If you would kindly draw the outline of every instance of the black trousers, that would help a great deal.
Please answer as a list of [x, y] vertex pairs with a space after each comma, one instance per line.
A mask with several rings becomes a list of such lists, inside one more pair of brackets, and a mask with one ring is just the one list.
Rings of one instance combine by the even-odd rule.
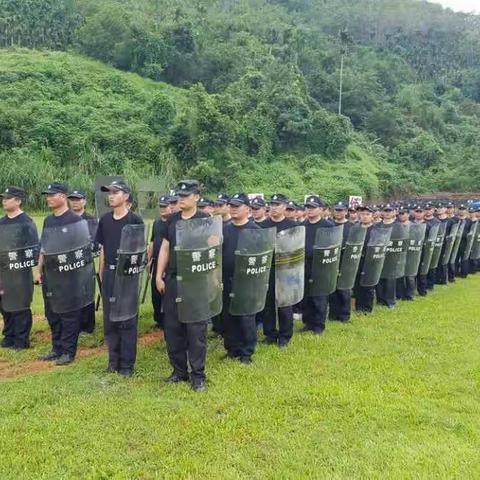
[[421, 275], [419, 274], [416, 281], [418, 294], [421, 296], [426, 296], [428, 292], [428, 282], [427, 275]]
[[246, 358], [250, 358], [255, 351], [257, 339], [257, 335], [255, 315], [234, 316], [229, 314], [227, 309], [222, 313], [224, 329], [224, 346], [229, 355], [233, 357]]
[[3, 334], [4, 338], [2, 343], [4, 347], [25, 348], [29, 348], [29, 338], [32, 326], [32, 314], [30, 309], [16, 312], [7, 312], [1, 309], [1, 302], [0, 304], [0, 310], [4, 321]]
[[448, 279], [450, 282], [454, 282], [455, 281], [456, 273], [456, 268], [454, 263], [448, 263], [447, 267], [448, 275]]
[[188, 376], [188, 363], [190, 366], [192, 378], [205, 379], [205, 367], [207, 348], [207, 336], [208, 322], [181, 323], [178, 318], [176, 301], [177, 291], [177, 283], [175, 278], [170, 277], [166, 279], [166, 290], [164, 300], [164, 308], [165, 312], [164, 323], [165, 338], [169, 359], [175, 374], [184, 377]]
[[329, 319], [334, 320], [342, 321], [344, 322], [350, 320], [351, 312], [351, 300], [352, 294], [351, 290], [337, 290], [329, 296]]
[[466, 278], [470, 272], [470, 261], [468, 260], [463, 260], [461, 259], [457, 264], [457, 270], [456, 272], [458, 276], [462, 278]]
[[325, 330], [328, 308], [328, 296], [306, 296], [304, 299], [303, 320], [307, 328], [316, 332], [322, 332]]
[[375, 287], [366, 287], [362, 286], [357, 282], [354, 288], [355, 302], [355, 311], [360, 312], [369, 313], [373, 311], [375, 295]]
[[137, 329], [138, 317], [137, 315], [125, 321], [117, 322], [110, 321], [110, 297], [112, 297], [115, 277], [115, 270], [107, 270], [103, 272], [102, 283], [103, 315], [104, 321], [104, 336], [108, 349], [108, 363], [109, 367], [117, 370], [124, 369], [133, 369], [135, 364], [137, 352]]
[[396, 279], [392, 279], [381, 279], [380, 280], [376, 288], [377, 297], [377, 301], [380, 305], [391, 306], [389, 307], [396, 305]]
[[430, 269], [427, 275], [427, 289], [429, 290], [433, 290], [436, 282], [436, 268], [434, 269]]
[[[271, 281], [267, 294], [265, 308], [263, 312], [263, 331], [266, 338], [271, 341], [277, 341], [280, 343], [285, 344], [289, 342], [293, 335], [293, 306], [283, 307], [276, 307], [275, 290], [275, 286]], [[277, 326], [277, 315], [278, 317], [278, 329]]]
[[45, 294], [45, 290], [43, 287], [45, 314], [51, 330], [52, 344], [52, 351], [59, 355], [67, 354], [74, 358], [76, 355], [83, 309], [79, 309], [74, 311], [59, 314], [53, 311], [49, 301]]
[[444, 285], [448, 283], [448, 263], [447, 265], [443, 265], [439, 264], [436, 270], [436, 274], [435, 283], [438, 284]]
[[405, 276], [397, 279], [396, 284], [396, 295], [397, 299], [404, 300], [413, 300], [415, 295], [416, 277], [412, 276]]
[[82, 309], [82, 316], [80, 326], [80, 331], [85, 332], [90, 334], [94, 332], [95, 328], [95, 304], [93, 303], [88, 305]]
[[162, 306], [163, 300], [162, 295], [158, 291], [156, 287], [156, 272], [153, 270], [151, 280], [151, 298], [153, 309], [153, 313], [154, 321], [159, 327], [163, 329], [164, 325], [164, 319], [163, 304]]

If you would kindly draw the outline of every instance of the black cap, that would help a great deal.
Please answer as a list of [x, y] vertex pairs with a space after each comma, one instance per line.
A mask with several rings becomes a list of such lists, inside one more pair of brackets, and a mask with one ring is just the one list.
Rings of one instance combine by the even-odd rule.
[[101, 191], [104, 192], [108, 192], [111, 190], [119, 190], [124, 192], [130, 194], [131, 190], [127, 183], [123, 180], [114, 180], [108, 185], [101, 186]]
[[54, 194], [61, 193], [67, 195], [69, 190], [67, 186], [64, 184], [58, 182], [54, 182], [50, 184], [49, 184], [46, 189], [41, 193], [44, 194]]
[[371, 213], [374, 213], [376, 211], [376, 207], [374, 206], [366, 205], [362, 205], [362, 206], [357, 207], [358, 211], [367, 211]]
[[406, 206], [401, 206], [399, 209], [399, 214], [409, 214], [410, 211], [408, 207]]
[[426, 210], [430, 210], [434, 209], [434, 205], [430, 203], [426, 203], [425, 205], [424, 203], [424, 209]]
[[339, 201], [334, 204], [334, 209], [337, 210], [347, 210], [348, 208], [347, 202]]
[[162, 207], [166, 207], [167, 206], [170, 204], [170, 197], [168, 196], [161, 196], [158, 201], [158, 206]]
[[297, 205], [297, 211], [305, 211], [305, 206], [304, 204], [301, 204]]
[[16, 198], [25, 199], [26, 197], [26, 193], [24, 189], [20, 187], [12, 186], [10, 186], [6, 188], [4, 192], [0, 194], [0, 197], [7, 198]]
[[455, 205], [452, 201], [448, 201], [446, 204], [446, 207], [449, 208], [454, 208], [455, 206]]
[[324, 207], [326, 206], [325, 202], [322, 201], [319, 196], [313, 195], [310, 196], [306, 198], [305, 207], [314, 207], [312, 208]]
[[202, 207], [213, 206], [213, 201], [207, 198], [201, 197], [203, 198], [200, 198], [198, 203], [198, 207]]
[[72, 199], [77, 199], [81, 200], [82, 199], [86, 199], [86, 196], [84, 192], [77, 190], [71, 191], [67, 198]]
[[283, 203], [287, 204], [289, 201], [288, 197], [286, 195], [282, 194], [273, 194], [270, 201], [271, 204], [283, 204]]
[[250, 203], [252, 208], [262, 208], [266, 207], [266, 203], [263, 198], [259, 197], [254, 197], [256, 198], [252, 199]]
[[458, 206], [458, 210], [467, 210], [468, 207], [464, 204], [461, 204]]
[[250, 201], [248, 197], [249, 196], [244, 193], [237, 193], [231, 197], [229, 201], [229, 205], [235, 206], [244, 205], [248, 206], [250, 205]]
[[392, 211], [394, 210], [394, 206], [392, 204], [386, 203], [388, 204], [384, 204], [381, 209], [383, 211]]
[[200, 189], [200, 185], [198, 181], [196, 180], [183, 180], [178, 183], [176, 191], [176, 195], [181, 196], [189, 196], [189, 195], [198, 193]]
[[178, 197], [176, 195], [172, 195], [168, 197], [168, 202], [169, 204], [173, 204], [178, 202]]
[[446, 206], [447, 206], [445, 202], [441, 201], [439, 201], [438, 203], [437, 201], [436, 207], [439, 208], [446, 208]]
[[412, 210], [419, 211], [424, 211], [425, 207], [421, 205], [423, 204], [415, 204], [412, 208], [414, 209]]
[[218, 194], [216, 199], [214, 203], [220, 205], [224, 205], [228, 203], [230, 198], [227, 194], [221, 193], [222, 194]]
[[287, 204], [287, 205], [286, 209], [289, 210], [296, 211], [297, 207], [297, 206], [294, 201], [292, 201], [290, 200]]

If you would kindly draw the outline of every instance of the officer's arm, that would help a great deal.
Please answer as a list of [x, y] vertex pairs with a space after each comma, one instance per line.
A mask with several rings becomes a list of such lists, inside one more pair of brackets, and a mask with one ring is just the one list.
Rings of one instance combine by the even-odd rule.
[[99, 262], [99, 275], [100, 279], [103, 278], [104, 266], [105, 265], [104, 254], [103, 246], [102, 245], [100, 249]]
[[169, 240], [163, 239], [159, 253], [158, 257], [156, 279], [156, 283], [157, 289], [159, 293], [164, 293], [165, 289], [165, 284], [163, 280], [164, 273], [166, 269], [169, 259]]

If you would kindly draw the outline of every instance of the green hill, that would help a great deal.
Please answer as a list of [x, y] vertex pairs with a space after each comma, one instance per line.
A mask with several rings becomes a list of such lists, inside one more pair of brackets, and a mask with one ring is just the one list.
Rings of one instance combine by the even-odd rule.
[[[281, 189], [300, 199], [305, 192], [318, 192], [329, 200], [352, 194], [387, 196], [438, 190], [478, 191], [480, 144], [480, 16], [453, 13], [433, 4], [411, 0], [325, 0], [319, 3], [308, 0], [195, 0], [106, 0], [98, 3], [91, 0], [0, 0], [0, 147], [0, 183], [21, 182], [38, 189], [38, 182], [55, 175], [77, 186], [88, 186], [96, 173], [124, 173], [130, 180], [153, 175], [165, 177], [168, 182], [185, 175], [198, 177], [210, 191], [243, 189], [268, 193]], [[341, 115], [338, 115], [341, 57], [343, 62]], [[86, 60], [90, 56], [104, 65]]]

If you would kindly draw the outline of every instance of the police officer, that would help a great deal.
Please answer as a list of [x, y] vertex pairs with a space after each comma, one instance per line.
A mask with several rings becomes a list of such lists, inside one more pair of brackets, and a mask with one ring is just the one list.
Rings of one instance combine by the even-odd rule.
[[[40, 360], [47, 361], [56, 361], [56, 365], [66, 365], [74, 361], [76, 354], [82, 319], [84, 318], [84, 310], [80, 309], [60, 314], [54, 312], [47, 296], [47, 292], [45, 282], [42, 287], [44, 302], [45, 314], [51, 330], [52, 340], [52, 350], [48, 353], [39, 357]], [[46, 198], [47, 206], [52, 210], [52, 214], [46, 217], [43, 223], [43, 230], [50, 228], [61, 227], [79, 222], [83, 219], [69, 209], [67, 196], [69, 191], [67, 186], [58, 182], [52, 182], [42, 193]], [[38, 268], [40, 275], [44, 275], [44, 259], [43, 254], [40, 254]]]
[[178, 198], [176, 195], [172, 195], [170, 196], [169, 197], [169, 204], [171, 213], [176, 213], [180, 211], [179, 203]]
[[[12, 348], [17, 351], [29, 348], [30, 344], [29, 340], [32, 324], [32, 313], [30, 308], [21, 311], [7, 312], [1, 308], [1, 296], [0, 298], [0, 309], [4, 320], [3, 337], [1, 344], [1, 348]], [[26, 196], [25, 190], [19, 187], [11, 186], [4, 190], [0, 195], [5, 215], [0, 221], [0, 229], [5, 226], [16, 224], [28, 224], [33, 226], [33, 221], [22, 209]], [[38, 237], [36, 234], [36, 229], [32, 228], [35, 238], [31, 239], [38, 244]]]
[[[346, 323], [350, 321], [351, 313], [351, 290], [337, 290], [329, 296], [329, 319]], [[334, 205], [333, 216], [333, 221], [335, 226], [343, 225], [343, 245], [344, 247], [348, 238], [351, 226], [354, 225], [347, 218], [347, 214], [348, 208], [346, 202], [340, 201]]]
[[[396, 283], [396, 298], [400, 300], [410, 301], [414, 300], [415, 288], [416, 284], [415, 283], [416, 276], [405, 276], [397, 278]], [[405, 225], [410, 224], [410, 209], [408, 205], [403, 205], [399, 207], [397, 220], [400, 224]]]
[[101, 217], [98, 227], [96, 240], [101, 245], [100, 264], [99, 270], [102, 281], [102, 289], [104, 328], [104, 335], [108, 350], [108, 366], [106, 372], [111, 373], [117, 372], [121, 375], [127, 377], [132, 376], [136, 359], [137, 347], [137, 315], [124, 321], [112, 321], [110, 317], [111, 305], [110, 300], [114, 295], [117, 260], [123, 228], [128, 225], [143, 225], [143, 220], [128, 208], [131, 191], [127, 183], [121, 180], [116, 180], [107, 185], [102, 185], [101, 190], [108, 193], [108, 201], [112, 210]]
[[306, 209], [304, 204], [301, 204], [297, 206], [296, 219], [297, 223], [301, 225], [302, 224], [305, 222], [306, 218]]
[[189, 380], [187, 360], [190, 365], [191, 371], [191, 386], [196, 391], [203, 391], [206, 386], [205, 363], [207, 347], [207, 328], [208, 322], [203, 321], [190, 323], [183, 323], [179, 321], [176, 303], [177, 291], [177, 265], [175, 251], [176, 241], [177, 221], [209, 217], [207, 213], [200, 211], [197, 207], [200, 186], [197, 180], [183, 180], [178, 185], [177, 194], [181, 211], [171, 215], [167, 222], [166, 235], [162, 243], [159, 254], [156, 279], [157, 289], [161, 294], [165, 293], [165, 315], [164, 319], [166, 344], [169, 358], [173, 371], [166, 381], [170, 384]]
[[244, 193], [237, 193], [230, 198], [229, 203], [232, 221], [225, 225], [223, 229], [224, 236], [223, 251], [223, 278], [224, 284], [223, 299], [224, 297], [222, 314], [224, 329], [224, 345], [227, 353], [227, 357], [239, 359], [241, 363], [250, 364], [252, 360], [251, 358], [254, 353], [257, 339], [255, 315], [248, 315], [234, 316], [229, 313], [230, 297], [235, 266], [235, 250], [237, 249], [238, 239], [240, 231], [244, 229], [261, 229], [249, 216], [250, 202], [248, 196]]
[[164, 316], [162, 305], [162, 297], [156, 287], [156, 272], [158, 256], [163, 238], [165, 237], [167, 220], [171, 212], [171, 202], [169, 196], [161, 196], [158, 201], [159, 211], [159, 217], [153, 224], [151, 239], [151, 243], [148, 250], [148, 256], [150, 264], [151, 280], [151, 298], [152, 302], [155, 326], [158, 328], [163, 330]]
[[375, 294], [375, 286], [362, 286], [360, 283], [361, 274], [363, 270], [363, 266], [365, 261], [365, 254], [368, 244], [371, 232], [374, 227], [373, 218], [375, 209], [371, 206], [366, 205], [358, 207], [359, 219], [360, 224], [363, 228], [367, 229], [362, 256], [359, 267], [354, 289], [355, 301], [355, 310], [360, 313], [366, 314], [373, 311]]
[[[262, 315], [263, 321], [263, 329], [265, 337], [264, 343], [269, 344], [276, 344], [281, 348], [286, 347], [290, 341], [293, 334], [293, 306], [281, 307], [276, 308], [275, 287], [275, 268], [272, 267], [270, 275], [269, 289], [268, 289], [265, 308]], [[295, 221], [287, 219], [285, 215], [286, 210], [289, 200], [287, 196], [283, 194], [276, 194], [271, 197], [270, 208], [270, 218], [262, 223], [262, 228], [268, 228], [275, 227], [277, 232], [298, 226]], [[278, 330], [277, 327], [277, 315], [278, 317]]]
[[[96, 231], [94, 232], [91, 227], [95, 221], [95, 217], [87, 212], [86, 211], [86, 204], [87, 202], [85, 193], [79, 190], [73, 190], [68, 196], [70, 208], [73, 212], [88, 222], [89, 222], [89, 227], [91, 231], [91, 235], [96, 235]], [[95, 304], [93, 303], [86, 306], [83, 310], [80, 328], [80, 332], [85, 332], [90, 334], [94, 332], [95, 328]]]
[[[452, 218], [449, 218], [447, 211], [447, 207], [444, 201], [437, 204], [436, 215], [437, 219], [442, 223], [446, 223], [446, 237], [450, 234], [452, 226], [455, 222]], [[448, 264], [443, 266], [441, 260], [437, 267], [436, 272], [436, 276], [435, 283], [437, 284], [446, 285], [448, 282]], [[441, 257], [442, 257], [446, 248], [446, 241], [444, 241], [441, 253]]]
[[354, 224], [359, 222], [359, 217], [358, 208], [354, 207], [349, 207], [348, 210], [348, 219], [349, 223]]
[[468, 234], [470, 230], [472, 223], [468, 215], [468, 207], [464, 204], [460, 204], [457, 209], [457, 220], [459, 224], [464, 226], [457, 256], [454, 263], [452, 264], [453, 272], [453, 278], [456, 274], [461, 278], [466, 278], [468, 275], [468, 263], [463, 260], [464, 253], [467, 245]]
[[[429, 232], [432, 226], [425, 219], [425, 211], [423, 205], [419, 203], [412, 207], [413, 211], [412, 215], [413, 215], [412, 223], [416, 223], [420, 224], [425, 223], [426, 225], [425, 242], [429, 237]], [[427, 275], [421, 274], [419, 270], [417, 275], [416, 280], [417, 291], [420, 296], [426, 296], [428, 292], [427, 285]], [[422, 251], [421, 262], [422, 263], [424, 257], [425, 251]]]
[[[480, 235], [480, 226], [477, 224], [480, 219], [480, 209], [476, 207], [472, 206], [468, 209], [469, 214], [469, 218], [472, 223], [473, 224], [477, 223], [476, 231], [474, 237], [475, 237], [473, 241], [474, 245]], [[479, 265], [479, 260], [469, 257], [468, 261], [468, 270], [469, 274], [475, 274], [480, 270]]]
[[295, 222], [296, 222], [296, 216], [297, 206], [294, 201], [292, 201], [290, 200], [287, 205], [285, 213], [285, 218], [286, 218]]
[[213, 206], [214, 206], [213, 215], [221, 215], [222, 219], [224, 225], [228, 224], [231, 220], [230, 210], [229, 203], [229, 195], [222, 193], [218, 194]]
[[251, 206], [252, 216], [254, 220], [259, 226], [263, 226], [263, 224], [268, 218], [266, 208], [266, 203], [262, 197], [256, 196], [251, 202]]
[[[305, 203], [307, 218], [305, 222], [305, 288], [308, 289], [308, 280], [311, 276], [316, 233], [318, 228], [330, 228], [334, 226], [333, 222], [324, 218], [327, 212], [327, 206], [316, 194], [308, 197]], [[328, 306], [328, 295], [309, 295], [306, 290], [303, 303], [303, 315], [302, 319], [304, 323], [303, 332], [312, 332], [317, 335], [321, 335], [324, 331], [326, 322]]]
[[[434, 207], [432, 203], [427, 203], [424, 208], [425, 213], [424, 215], [424, 219], [427, 224], [427, 235], [430, 230], [432, 226], [437, 224], [441, 222], [434, 216]], [[433, 290], [434, 288], [436, 277], [436, 269], [431, 268], [426, 277], [426, 290]], [[421, 285], [419, 289], [419, 294], [422, 296], [428, 292], [423, 289]]]
[[198, 202], [198, 209], [202, 212], [203, 212], [209, 215], [207, 216], [212, 216], [214, 213], [214, 204], [212, 200], [205, 197], [202, 197]]

